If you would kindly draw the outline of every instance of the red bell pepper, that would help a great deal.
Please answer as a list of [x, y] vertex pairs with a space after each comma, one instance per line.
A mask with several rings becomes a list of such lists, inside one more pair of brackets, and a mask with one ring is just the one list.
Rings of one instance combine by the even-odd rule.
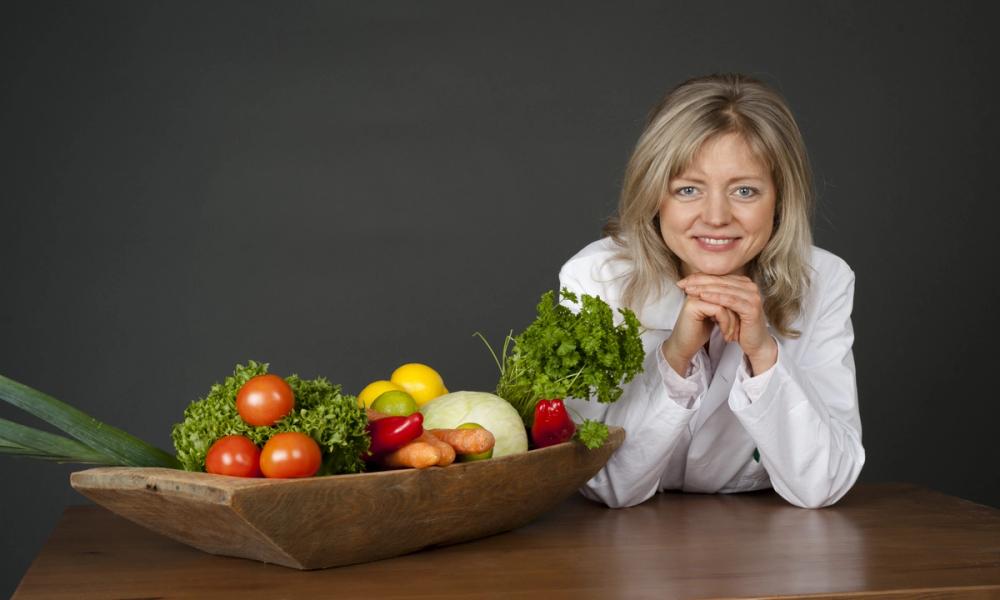
[[371, 439], [371, 444], [367, 458], [376, 458], [394, 451], [414, 440], [423, 433], [423, 414], [416, 412], [408, 416], [391, 416], [368, 422], [367, 428]]
[[569, 416], [561, 399], [555, 399], [547, 400], [543, 399], [538, 401], [535, 407], [533, 423], [531, 429], [531, 435], [534, 445], [539, 448], [545, 447], [568, 441], [572, 438], [575, 431], [575, 425]]

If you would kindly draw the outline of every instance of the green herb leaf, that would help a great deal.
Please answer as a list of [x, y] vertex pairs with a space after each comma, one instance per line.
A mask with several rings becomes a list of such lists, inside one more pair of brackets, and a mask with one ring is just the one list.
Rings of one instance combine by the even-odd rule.
[[590, 449], [596, 449], [602, 446], [606, 440], [609, 434], [608, 427], [603, 423], [587, 419], [577, 427], [576, 436], [578, 440]]
[[615, 402], [622, 394], [622, 385], [631, 381], [642, 368], [644, 356], [637, 317], [630, 309], [620, 309], [621, 324], [615, 325], [613, 312], [608, 304], [598, 297], [584, 295], [579, 296], [564, 288], [560, 294], [566, 302], [579, 305], [577, 313], [557, 302], [553, 291], [546, 291], [537, 306], [537, 318], [515, 339], [513, 352], [506, 359], [496, 393], [517, 408], [527, 426], [531, 425], [535, 405], [539, 399], [563, 398], [594, 399], [603, 403]]

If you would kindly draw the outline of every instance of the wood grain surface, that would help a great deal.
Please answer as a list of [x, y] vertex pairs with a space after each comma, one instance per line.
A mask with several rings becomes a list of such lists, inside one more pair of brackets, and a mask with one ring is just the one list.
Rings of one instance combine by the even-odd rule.
[[242, 559], [208, 555], [152, 533], [99, 507], [70, 507], [19, 585], [15, 598], [520, 598], [813, 598], [1000, 598], [1000, 511], [907, 484], [860, 485], [835, 507], [813, 510], [792, 507], [771, 491], [736, 495], [661, 494], [635, 508], [613, 510], [574, 496], [528, 526], [487, 538], [375, 562], [316, 571], [299, 571]]
[[73, 473], [70, 481], [76, 490], [107, 508], [158, 533], [210, 553], [247, 558], [304, 570], [352, 564], [406, 554], [428, 546], [463, 542], [519, 527], [552, 509], [596, 474], [625, 439], [622, 427], [611, 427], [608, 439], [602, 447], [591, 451], [574, 441], [499, 458], [418, 470], [411, 469], [287, 480], [241, 478], [157, 468], [96, 468]]

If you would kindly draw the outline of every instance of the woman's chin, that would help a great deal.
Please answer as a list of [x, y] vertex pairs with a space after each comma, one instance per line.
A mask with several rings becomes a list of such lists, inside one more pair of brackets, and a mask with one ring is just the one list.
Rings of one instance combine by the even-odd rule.
[[739, 275], [744, 273], [744, 266], [731, 263], [713, 262], [707, 262], [693, 265], [693, 272], [716, 276]]

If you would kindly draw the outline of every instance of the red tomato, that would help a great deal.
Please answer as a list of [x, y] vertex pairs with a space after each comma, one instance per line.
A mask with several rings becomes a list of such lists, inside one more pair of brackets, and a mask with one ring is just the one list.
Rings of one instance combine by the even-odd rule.
[[206, 456], [206, 471], [210, 473], [242, 477], [258, 477], [262, 475], [260, 468], [260, 449], [248, 438], [238, 435], [231, 435], [220, 438], [210, 448]]
[[269, 439], [263, 448], [260, 458], [260, 469], [267, 478], [292, 478], [309, 477], [315, 474], [320, 468], [322, 459], [320, 447], [315, 440], [305, 434], [297, 432], [286, 432], [276, 434]]
[[294, 395], [292, 389], [281, 377], [271, 374], [266, 374], [250, 378], [238, 391], [236, 402], [238, 411], [241, 417], [246, 423], [256, 426], [271, 426], [284, 417], [294, 408]]

